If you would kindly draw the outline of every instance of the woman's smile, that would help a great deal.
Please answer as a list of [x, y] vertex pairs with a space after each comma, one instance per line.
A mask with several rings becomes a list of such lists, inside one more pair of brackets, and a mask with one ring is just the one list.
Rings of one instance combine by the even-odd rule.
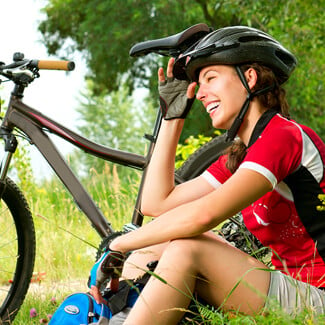
[[212, 102], [207, 105], [206, 106], [206, 110], [208, 114], [212, 117], [219, 107], [220, 105], [220, 101], [216, 101]]

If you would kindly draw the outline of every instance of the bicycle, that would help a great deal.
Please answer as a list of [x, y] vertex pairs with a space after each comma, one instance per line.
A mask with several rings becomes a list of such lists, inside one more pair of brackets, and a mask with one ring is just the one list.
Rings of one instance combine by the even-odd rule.
[[[106, 237], [115, 232], [107, 218], [102, 213], [60, 154], [47, 133], [53, 133], [89, 154], [114, 163], [143, 171], [133, 212], [131, 223], [124, 227], [125, 231], [134, 227], [142, 226], [143, 216], [140, 210], [141, 195], [147, 167], [159, 132], [162, 116], [159, 110], [153, 127], [152, 135], [144, 135], [150, 142], [146, 155], [142, 155], [115, 149], [98, 144], [72, 131], [68, 128], [47, 117], [37, 110], [25, 104], [22, 100], [25, 88], [40, 76], [39, 71], [43, 69], [71, 71], [75, 68], [73, 61], [50, 61], [25, 59], [23, 53], [14, 53], [13, 62], [9, 64], [0, 63], [0, 75], [14, 83], [14, 88], [11, 94], [7, 110], [0, 127], [0, 136], [4, 141], [4, 154], [0, 165], [1, 233], [1, 249], [0, 258], [9, 260], [5, 268], [0, 267], [2, 281], [0, 299], [0, 323], [9, 324], [13, 320], [25, 298], [33, 272], [35, 256], [35, 232], [33, 220], [28, 204], [23, 193], [18, 187], [8, 176], [8, 172], [12, 157], [18, 145], [17, 137], [21, 135], [38, 149], [71, 194], [79, 208], [89, 220], [104, 242]], [[176, 57], [199, 39], [210, 31], [209, 27], [204, 24], [198, 24], [180, 33], [167, 37], [135, 44], [130, 51], [131, 56], [145, 55], [151, 53]], [[191, 156], [175, 174], [175, 180], [179, 183], [197, 176], [207, 168], [211, 163], [217, 159], [229, 144], [225, 142], [224, 137], [220, 136], [213, 139]], [[7, 277], [12, 279], [9, 284]]]

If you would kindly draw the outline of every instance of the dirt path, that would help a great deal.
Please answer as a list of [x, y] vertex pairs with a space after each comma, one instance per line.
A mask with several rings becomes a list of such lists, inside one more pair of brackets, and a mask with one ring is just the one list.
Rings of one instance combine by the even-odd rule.
[[75, 292], [86, 292], [89, 290], [86, 283], [85, 279], [81, 279], [83, 280], [75, 280], [63, 281], [52, 283], [45, 282], [31, 283], [28, 292], [28, 294], [34, 295], [40, 297], [44, 295], [45, 296], [49, 296], [47, 295], [52, 294], [55, 296], [62, 294], [67, 294]]

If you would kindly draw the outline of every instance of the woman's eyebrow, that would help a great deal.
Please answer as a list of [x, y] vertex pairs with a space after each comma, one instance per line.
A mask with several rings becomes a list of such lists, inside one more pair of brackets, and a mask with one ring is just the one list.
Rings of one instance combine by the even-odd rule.
[[[211, 70], [206, 70], [208, 71], [205, 71], [201, 78], [201, 80], [205, 78], [207, 73]], [[198, 83], [197, 81], [198, 86], [200, 86], [200, 83], [198, 79]]]
[[202, 77], [203, 78], [207, 77], [206, 76], [210, 71], [210, 69], [209, 69], [205, 71]]
[[[214, 71], [214, 70], [209, 69], [207, 70], [203, 73], [203, 74], [201, 78], [201, 80], [204, 79], [209, 72]], [[200, 86], [200, 82], [199, 81], [197, 82], [198, 86]]]

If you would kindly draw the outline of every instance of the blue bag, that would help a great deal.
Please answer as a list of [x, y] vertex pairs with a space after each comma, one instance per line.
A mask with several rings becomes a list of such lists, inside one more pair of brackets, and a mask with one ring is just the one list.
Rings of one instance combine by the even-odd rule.
[[104, 325], [108, 325], [109, 320], [112, 316], [111, 310], [107, 305], [103, 304], [98, 304], [90, 294], [86, 293], [74, 293], [66, 298], [58, 308], [53, 315], [49, 323], [51, 325], [88, 325], [93, 324]]
[[[89, 293], [75, 293], [67, 297], [61, 304], [55, 312], [50, 320], [49, 325], [88, 325], [92, 324], [103, 325], [108, 325], [112, 316], [117, 314], [128, 308], [133, 307], [144, 285], [141, 280], [134, 282], [129, 280], [120, 281], [118, 292], [113, 292], [109, 290], [102, 295], [106, 300], [108, 305], [104, 304], [98, 304]], [[147, 281], [146, 276], [143, 281]]]
[[[113, 325], [122, 324], [130, 310], [133, 306], [138, 298], [140, 293], [149, 279], [150, 277], [150, 272], [146, 273], [140, 278], [136, 280], [123, 280], [119, 282], [119, 288], [117, 292], [114, 292], [109, 289], [104, 290], [103, 297], [107, 302], [107, 304], [98, 304], [89, 293], [75, 293], [67, 297], [61, 304], [55, 312], [50, 320], [49, 325], [108, 325], [111, 318], [117, 316], [112, 319]], [[158, 261], [155, 261], [147, 264], [150, 271], [153, 271]]]

